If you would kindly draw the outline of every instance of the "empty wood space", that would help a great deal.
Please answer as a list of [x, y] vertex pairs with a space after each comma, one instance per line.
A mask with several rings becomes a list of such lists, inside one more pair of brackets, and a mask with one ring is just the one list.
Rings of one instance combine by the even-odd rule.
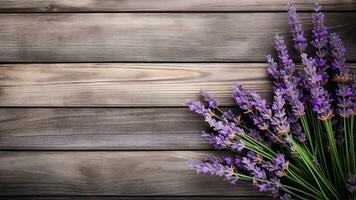
[[260, 196], [265, 195], [262, 193], [256, 193], [255, 189], [245, 184], [232, 185], [227, 182], [221, 181], [221, 178], [197, 174], [186, 167], [185, 160], [196, 160], [213, 152], [169, 151], [149, 151], [147, 152], [0, 152], [1, 157], [0, 164], [0, 187], [3, 195], [16, 196], [19, 190], [23, 191], [22, 195], [60, 195], [82, 195], [86, 196], [90, 195], [99, 196], [107, 195], [136, 196], [150, 196], [154, 195], [173, 196], [181, 196], [212, 195], [221, 194], [221, 196], [245, 196], [251, 193], [255, 193]]
[[[118, 0], [47, 0], [28, 0], [24, 1], [20, 0], [0, 0], [0, 12], [128, 12], [133, 11], [137, 12], [141, 11], [142, 12], [148, 11], [152, 12], [159, 11], [163, 12], [172, 11], [177, 11], [184, 12], [195, 11], [199, 12], [204, 11], [285, 11], [286, 7], [286, 0], [201, 0]], [[355, 11], [356, 7], [356, 3], [355, 0], [319, 0], [318, 2], [322, 4], [324, 10], [333, 11], [337, 10], [348, 11]], [[304, 11], [311, 11], [315, 1], [313, 0], [301, 0], [295, 2], [299, 10]]]
[[0, 149], [41, 150], [69, 150], [163, 150], [212, 149], [199, 134], [201, 130], [205, 127], [201, 118], [196, 114], [189, 112], [187, 108], [81, 108], [2, 108], [0, 111]]
[[[128, 200], [132, 199], [145, 200], [235, 200], [272, 199], [268, 195], [259, 192], [247, 182], [239, 182], [236, 186], [224, 181], [219, 177], [197, 174], [186, 166], [186, 160], [197, 160], [209, 154], [226, 154], [227, 152], [215, 153], [199, 134], [206, 126], [201, 117], [188, 111], [183, 104], [189, 99], [198, 100], [199, 89], [206, 89], [215, 95], [224, 109], [235, 109], [231, 91], [232, 84], [235, 80], [249, 89], [254, 89], [269, 101], [271, 96], [271, 85], [266, 72], [266, 55], [273, 52], [273, 37], [277, 33], [285, 38], [292, 57], [296, 63], [300, 63], [299, 56], [292, 50], [286, 11], [286, 1], [282, 0], [77, 0], [0, 0], [0, 194], [0, 198], [13, 200], [78, 199]], [[356, 0], [321, 0], [330, 32], [338, 32], [346, 46], [346, 56], [352, 69], [356, 70]], [[296, 3], [309, 40], [311, 24], [310, 17], [314, 0], [301, 0]]]
[[[90, 13], [81, 14], [75, 13], [1, 14], [0, 29], [0, 62], [47, 62], [51, 63], [56, 62], [266, 62], [265, 56], [273, 51], [273, 38], [276, 33], [285, 37], [291, 47], [289, 29], [286, 13], [264, 13]], [[339, 33], [347, 48], [347, 57], [351, 61], [356, 61], [356, 46], [351, 44], [356, 43], [354, 35], [356, 31], [356, 12], [333, 12], [327, 14], [327, 23], [330, 31]], [[301, 18], [307, 29], [310, 29], [311, 21], [309, 13], [302, 13]]]
[[266, 64], [250, 64], [246, 63], [238, 64], [211, 64], [203, 63], [201, 64], [32, 64], [0, 65], [1, 76], [0, 81], [0, 105], [5, 106], [101, 106], [105, 107], [116, 106], [124, 107], [145, 106], [183, 106], [187, 99], [198, 99], [199, 89], [203, 88], [213, 93], [218, 98], [222, 105], [234, 105], [231, 92], [232, 84], [235, 80], [251, 89], [256, 89], [262, 96], [269, 97], [271, 85], [266, 74]]

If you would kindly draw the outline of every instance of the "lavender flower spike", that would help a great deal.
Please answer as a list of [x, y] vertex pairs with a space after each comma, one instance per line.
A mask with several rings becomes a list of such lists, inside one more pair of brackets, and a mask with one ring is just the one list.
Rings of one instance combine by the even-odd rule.
[[258, 126], [260, 130], [264, 130], [268, 129], [269, 125], [269, 120], [271, 117], [271, 111], [267, 106], [266, 101], [261, 98], [255, 91], [246, 90], [240, 85], [236, 83], [234, 83], [233, 88], [233, 96], [236, 101], [236, 102], [241, 109], [245, 110], [245, 114], [248, 114], [251, 119], [253, 120], [254, 124]]
[[347, 118], [351, 116], [353, 112], [352, 107], [353, 106], [352, 99], [352, 93], [353, 93], [352, 89], [348, 86], [344, 84], [338, 84], [338, 88], [336, 92], [337, 107], [336, 112], [342, 117]]
[[291, 30], [290, 31], [293, 36], [294, 46], [294, 47], [300, 54], [304, 53], [305, 50], [307, 46], [307, 41], [304, 35], [303, 27], [296, 12], [296, 10], [291, 0], [288, 4], [288, 22], [290, 26]]
[[291, 76], [294, 74], [295, 70], [295, 65], [291, 59], [289, 57], [287, 48], [284, 41], [282, 37], [278, 36], [278, 34], [276, 34], [275, 39], [275, 49], [277, 50], [278, 54], [280, 68], [279, 70], [282, 76], [281, 79], [286, 78], [283, 76]]
[[274, 110], [274, 115], [271, 120], [271, 122], [278, 134], [279, 135], [287, 133], [289, 133], [290, 129], [290, 123], [287, 118], [286, 113], [284, 108], [285, 102], [283, 98], [283, 95], [280, 89], [275, 91], [274, 101], [272, 107], [273, 112]]
[[351, 98], [353, 103], [352, 105], [353, 115], [356, 115], [356, 102], [355, 104], [356, 100], [356, 75], [353, 75], [352, 84], [352, 98]]
[[280, 197], [280, 200], [292, 200], [291, 195], [286, 193], [284, 195]]
[[276, 63], [271, 55], [267, 55], [269, 56], [266, 56], [268, 63], [268, 73], [270, 76], [272, 80], [273, 78], [276, 82], [280, 77], [280, 73], [279, 71], [277, 61]]
[[249, 92], [245, 90], [242, 86], [236, 83], [234, 83], [233, 86], [233, 97], [240, 108], [246, 111], [246, 113], [252, 112], [253, 108], [253, 106], [250, 100], [250, 96]]
[[318, 115], [319, 119], [324, 120], [330, 119], [333, 115], [333, 112], [331, 108], [331, 101], [330, 96], [327, 90], [326, 90], [321, 86], [321, 82], [323, 81], [322, 75], [318, 74], [315, 66], [316, 63], [314, 59], [308, 59], [306, 54], [302, 54], [302, 59], [304, 66], [305, 64], [304, 71], [306, 76], [307, 86], [306, 84], [306, 89], [310, 91], [311, 97], [311, 102], [313, 106], [313, 111], [315, 111]]
[[327, 48], [328, 40], [328, 31], [326, 26], [324, 25], [325, 17], [320, 11], [321, 7], [317, 2], [314, 7], [315, 12], [312, 15], [313, 28], [312, 31], [312, 39], [313, 39], [311, 43], [315, 49], [315, 53], [317, 56], [317, 63], [319, 67], [324, 67], [326, 63]]
[[330, 41], [331, 42], [329, 42], [333, 59], [332, 62], [332, 67], [335, 69], [341, 70], [342, 69], [346, 69], [345, 66], [346, 60], [344, 56], [346, 50], [341, 40], [337, 34], [335, 33], [331, 33], [329, 37]]
[[352, 175], [350, 174], [347, 180], [346, 186], [347, 184], [347, 189], [352, 193], [356, 191], [356, 175]]
[[231, 157], [213, 157], [211, 156], [206, 158], [201, 162], [195, 163], [191, 161], [188, 161], [187, 164], [190, 168], [196, 170], [198, 174], [199, 173], [210, 173], [213, 175], [221, 176], [225, 177], [225, 180], [227, 180], [234, 184], [237, 182], [238, 178], [237, 174], [235, 171], [235, 165], [230, 161], [235, 160]]
[[210, 108], [214, 109], [218, 107], [218, 103], [216, 99], [210, 94], [206, 91], [202, 89], [201, 88], [200, 92], [203, 97], [204, 101], [206, 101], [208, 104], [209, 108]]
[[286, 99], [291, 107], [292, 108], [292, 112], [294, 116], [297, 120], [298, 119], [303, 115], [305, 114], [305, 110], [304, 105], [301, 100], [301, 96], [299, 91], [297, 88], [296, 84], [287, 79], [285, 81], [286, 90], [285, 88], [284, 93], [286, 95]]

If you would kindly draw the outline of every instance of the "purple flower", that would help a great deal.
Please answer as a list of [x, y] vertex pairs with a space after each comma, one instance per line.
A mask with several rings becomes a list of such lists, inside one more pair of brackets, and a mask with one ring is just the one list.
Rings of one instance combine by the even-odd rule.
[[306, 81], [307, 82], [306, 89], [309, 90], [311, 97], [311, 102], [313, 106], [313, 111], [315, 111], [318, 115], [319, 119], [324, 120], [330, 119], [333, 115], [333, 112], [331, 108], [331, 101], [329, 93], [321, 86], [321, 82], [323, 81], [321, 75], [317, 73], [315, 65], [315, 60], [311, 59], [308, 59], [306, 54], [302, 54], [302, 60], [304, 65], [305, 65], [304, 69]]
[[216, 134], [209, 133], [203, 132], [202, 136], [209, 141], [209, 143], [213, 145], [215, 149], [221, 149], [230, 148], [236, 152], [240, 151], [244, 148], [244, 144], [243, 142], [236, 139], [236, 135], [237, 135], [241, 136], [245, 134], [243, 130], [235, 125], [236, 124], [224, 121], [218, 121], [214, 119], [209, 115], [205, 116], [205, 121], [209, 123], [210, 127], [212, 127], [216, 133]]
[[236, 83], [234, 83], [233, 86], [233, 98], [234, 98], [236, 102], [239, 107], [247, 112], [247, 113], [252, 111], [253, 107], [253, 106], [250, 100], [250, 96], [251, 96], [249, 92], [245, 90], [242, 86]]
[[312, 160], [315, 166], [316, 165], [320, 165], [318, 160], [316, 156], [313, 156], [313, 160]]
[[300, 54], [304, 53], [305, 50], [307, 46], [306, 39], [304, 36], [303, 26], [302, 25], [296, 12], [296, 10], [292, 2], [289, 2], [288, 5], [288, 22], [290, 26], [290, 31], [293, 36], [294, 47]]
[[275, 195], [278, 195], [280, 186], [281, 186], [280, 179], [273, 177], [275, 178], [272, 178], [268, 181], [272, 182], [268, 185], [270, 185], [270, 192]]
[[275, 37], [275, 48], [277, 51], [279, 60], [279, 64], [280, 68], [279, 71], [281, 78], [284, 78], [284, 76], [292, 76], [294, 73], [295, 69], [295, 65], [291, 59], [289, 57], [287, 48], [283, 39], [277, 35]]
[[356, 115], [356, 102], [355, 104], [356, 100], [356, 77], [354, 74], [352, 81], [352, 103], [353, 101], [352, 105], [353, 115]]
[[[238, 176], [236, 172], [236, 168], [232, 163], [230, 164], [226, 163], [226, 157], [206, 157], [202, 162], [198, 162], [188, 161], [187, 164], [190, 168], [196, 170], [197, 173], [211, 173], [212, 175], [221, 176], [225, 178], [225, 180], [229, 181], [234, 184], [238, 181]], [[228, 160], [232, 160], [234, 159], [230, 156]]]
[[292, 82], [288, 79], [285, 80], [285, 85], [286, 87], [284, 91], [285, 96], [288, 103], [291, 107], [292, 108], [292, 112], [295, 118], [298, 119], [303, 115], [305, 114], [305, 110], [303, 102], [301, 100], [302, 98], [300, 92], [297, 87], [297, 84], [298, 83], [299, 83], [299, 80], [296, 80], [296, 81], [297, 83], [295, 83]]
[[280, 80], [279, 79], [281, 76], [279, 71], [277, 62], [275, 62], [271, 55], [267, 55], [269, 56], [266, 56], [268, 64], [268, 73], [272, 79], [276, 80]]
[[273, 160], [272, 162], [268, 164], [268, 169], [269, 171], [274, 173], [277, 177], [282, 177], [286, 175], [289, 165], [289, 161], [285, 160], [285, 158], [283, 154], [277, 154], [277, 155]]
[[326, 26], [324, 25], [325, 17], [320, 11], [321, 7], [320, 4], [316, 3], [314, 7], [314, 11], [315, 11], [312, 15], [313, 28], [312, 29], [312, 41], [311, 43], [315, 49], [315, 53], [317, 57], [317, 62], [316, 62], [319, 67], [324, 67], [326, 62], [326, 55], [328, 54], [327, 50], [328, 40], [328, 31]]
[[231, 121], [235, 119], [235, 114], [230, 110], [226, 110], [228, 111], [224, 112], [222, 116], [223, 118]]
[[337, 34], [335, 33], [331, 33], [329, 37], [330, 41], [329, 43], [330, 45], [332, 56], [332, 68], [341, 70], [340, 69], [344, 68], [346, 61], [346, 60], [344, 57], [346, 50], [341, 40]]
[[311, 98], [312, 96], [311, 102], [313, 106], [313, 111], [315, 111], [318, 115], [319, 119], [324, 120], [330, 119], [333, 115], [333, 112], [331, 108], [331, 101], [329, 93], [323, 88], [321, 87], [315, 87], [317, 88], [312, 88], [310, 92], [311, 92]]
[[208, 103], [208, 107], [214, 109], [218, 107], [218, 103], [214, 97], [206, 91], [204, 90], [200, 90], [201, 95], [203, 96], [203, 100]]
[[269, 185], [265, 183], [260, 183], [262, 184], [256, 184], [256, 186], [259, 190], [261, 192], [267, 192], [269, 189]]
[[252, 127], [248, 133], [248, 135], [252, 137], [258, 141], [262, 141], [263, 139], [261, 136], [260, 132], [257, 130], [253, 128]]
[[234, 90], [233, 96], [236, 101], [236, 102], [241, 109], [245, 110], [245, 113], [250, 115], [248, 116], [253, 120], [254, 124], [258, 126], [260, 130], [264, 130], [268, 129], [269, 125], [269, 120], [271, 117], [271, 110], [267, 107], [266, 102], [266, 101], [261, 98], [255, 91], [246, 90], [240, 85], [236, 83], [233, 86], [233, 92]]
[[305, 135], [302, 130], [302, 128], [299, 122], [293, 122], [295, 123], [291, 123], [291, 131], [294, 137], [296, 137], [299, 142], [304, 143], [306, 140]]
[[348, 86], [344, 84], [338, 84], [338, 88], [336, 92], [336, 103], [337, 107], [336, 112], [342, 117], [346, 118], [351, 116], [353, 112], [352, 107], [353, 107], [352, 96], [353, 92], [351, 88]]
[[209, 113], [208, 109], [205, 108], [204, 105], [203, 105], [199, 102], [193, 102], [192, 100], [188, 100], [186, 104], [188, 106], [190, 110], [195, 112], [199, 114], [204, 114], [204, 115], [208, 113]]
[[280, 200], [292, 200], [291, 195], [286, 193], [284, 195], [280, 197]]
[[[305, 54], [307, 43], [301, 22], [291, 1], [288, 5], [288, 20], [293, 38], [294, 48], [300, 53], [304, 67], [302, 71], [297, 68], [288, 53], [287, 47], [282, 37], [275, 36], [275, 48], [278, 55], [274, 58], [270, 55], [266, 56], [268, 64], [268, 74], [273, 81], [274, 97], [271, 105], [253, 90], [249, 90], [234, 82], [233, 87], [233, 97], [242, 113], [236, 113], [228, 109], [223, 111], [218, 108], [218, 103], [214, 97], [204, 90], [200, 90], [205, 103], [188, 101], [187, 105], [190, 110], [202, 115], [210, 127], [208, 132], [202, 132], [202, 136], [216, 149], [228, 149], [236, 156], [208, 157], [196, 163], [190, 161], [188, 165], [199, 173], [209, 173], [213, 175], [221, 176], [232, 183], [236, 183], [237, 179], [251, 180], [253, 185], [263, 192], [269, 192], [283, 200], [289, 200], [293, 198], [306, 197], [321, 198], [318, 188], [325, 189], [327, 198], [343, 198], [350, 194], [346, 191], [356, 192], [356, 175], [342, 176], [342, 170], [335, 173], [333, 169], [347, 169], [346, 161], [330, 169], [327, 175], [333, 177], [336, 173], [338, 180], [321, 180], [319, 173], [324, 177], [325, 159], [329, 162], [332, 158], [333, 154], [338, 155], [338, 148], [334, 144], [349, 148], [343, 145], [346, 141], [346, 136], [352, 127], [352, 120], [344, 120], [340, 122], [340, 116], [345, 118], [356, 114], [356, 88], [355, 75], [350, 73], [346, 66], [345, 48], [338, 35], [334, 34], [328, 35], [328, 30], [325, 25], [325, 17], [320, 11], [320, 5], [316, 3], [314, 8], [315, 12], [312, 16], [313, 24], [311, 45], [314, 55], [310, 58]], [[305, 178], [305, 183], [312, 179], [320, 179], [322, 184], [310, 189], [304, 188], [310, 186], [294, 181], [305, 176], [313, 178]], [[318, 119], [327, 121], [322, 123], [326, 128], [320, 126]], [[334, 134], [335, 143], [329, 138], [330, 134]], [[311, 109], [312, 113], [305, 114], [306, 108]], [[316, 171], [317, 176], [309, 176]], [[339, 114], [333, 119], [334, 112]], [[308, 139], [317, 141], [306, 141], [306, 134]], [[324, 135], [314, 135], [315, 132]], [[326, 131], [329, 137], [324, 137]], [[306, 169], [303, 163], [308, 164]], [[327, 82], [332, 80], [336, 83]], [[314, 117], [314, 112], [318, 118]]]
[[272, 115], [272, 112], [270, 108], [268, 108], [266, 101], [267, 100], [261, 99], [263, 98], [254, 91], [252, 91], [251, 94], [252, 100], [251, 102], [254, 107], [259, 113], [263, 118], [264, 120], [268, 120], [271, 119]]
[[356, 175], [354, 174], [355, 175], [350, 174], [347, 180], [346, 184], [347, 188], [351, 193], [356, 192]]
[[275, 92], [274, 101], [272, 107], [273, 112], [274, 110], [274, 114], [271, 120], [272, 125], [274, 125], [274, 128], [279, 135], [282, 134], [289, 133], [290, 129], [290, 124], [287, 118], [284, 107], [285, 103], [284, 99], [283, 98], [281, 90], [276, 90]]
[[241, 141], [236, 140], [232, 142], [231, 149], [236, 152], [238, 152], [242, 151], [245, 147], [244, 143]]

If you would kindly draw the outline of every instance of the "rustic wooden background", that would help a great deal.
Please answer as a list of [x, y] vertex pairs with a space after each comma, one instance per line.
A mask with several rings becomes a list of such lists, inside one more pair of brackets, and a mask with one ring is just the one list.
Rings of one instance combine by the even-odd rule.
[[[270, 92], [270, 84], [266, 76], [265, 55], [273, 50], [273, 34], [278, 33], [289, 39], [285, 0], [0, 0], [0, 196], [6, 199], [86, 199], [127, 200], [136, 197], [141, 200], [158, 199], [178, 200], [187, 199], [198, 200], [267, 199], [264, 194], [258, 193], [246, 183], [231, 185], [216, 177], [198, 175], [184, 167], [187, 159], [198, 159], [213, 151], [200, 136], [200, 131], [204, 126], [199, 117], [187, 111], [183, 104], [187, 98], [198, 99], [198, 89], [205, 88], [215, 94], [224, 106], [232, 106], [231, 93], [231, 81], [238, 81], [268, 97]], [[327, 22], [331, 31], [339, 32], [347, 47], [347, 57], [350, 62], [356, 62], [356, 0], [320, 0], [327, 15]], [[295, 3], [301, 14], [303, 23], [310, 29], [310, 12], [314, 0], [302, 0]]]

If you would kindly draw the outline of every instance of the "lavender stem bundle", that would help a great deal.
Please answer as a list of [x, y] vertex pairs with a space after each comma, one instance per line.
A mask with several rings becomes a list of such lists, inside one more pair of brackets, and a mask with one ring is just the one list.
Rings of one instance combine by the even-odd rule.
[[201, 91], [202, 96], [205, 103], [188, 101], [187, 105], [189, 109], [203, 116], [210, 127], [209, 131], [203, 131], [202, 136], [217, 150], [228, 150], [233, 152], [226, 156], [209, 156], [198, 162], [189, 161], [188, 166], [200, 173], [208, 173], [222, 177], [234, 184], [239, 180], [249, 181], [262, 192], [269, 192], [274, 196], [284, 200], [293, 199], [356, 199], [356, 169], [354, 131], [354, 124], [356, 112], [356, 84], [355, 77], [346, 66], [345, 48], [339, 36], [335, 33], [329, 33], [325, 23], [325, 15], [320, 12], [321, 6], [315, 3], [312, 19], [313, 24], [310, 44], [307, 43], [303, 28], [292, 2], [288, 3], [288, 21], [293, 39], [293, 46], [304, 68], [300, 70], [289, 56], [286, 44], [281, 36], [275, 35], [275, 44], [276, 56], [267, 55], [268, 73], [273, 83], [274, 96], [271, 105], [253, 90], [246, 89], [237, 83], [233, 83], [233, 97], [238, 107], [238, 111], [218, 109], [218, 101], [206, 91]]

